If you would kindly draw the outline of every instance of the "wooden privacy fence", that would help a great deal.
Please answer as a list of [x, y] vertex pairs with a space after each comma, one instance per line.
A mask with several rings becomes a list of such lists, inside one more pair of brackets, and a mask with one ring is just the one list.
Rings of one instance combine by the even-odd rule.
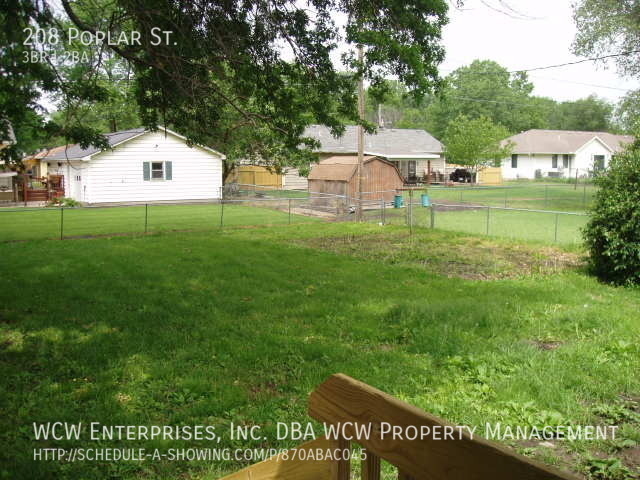
[[243, 166], [238, 166], [227, 181], [232, 181], [239, 184], [261, 186], [279, 189], [283, 187], [282, 175], [270, 172], [267, 168], [261, 166], [241, 165]]
[[[412, 429], [442, 429], [447, 426], [459, 432], [452, 424], [343, 374], [335, 374], [319, 386], [310, 396], [309, 413], [311, 417], [326, 424], [339, 426], [342, 437], [332, 438], [321, 437], [291, 450], [289, 456], [276, 456], [227, 476], [223, 480], [273, 480], [284, 479], [307, 480], [349, 480], [351, 473], [350, 459], [335, 459], [337, 455], [327, 455], [327, 459], [319, 458], [309, 459], [307, 453], [317, 451], [348, 451], [351, 447], [351, 438], [362, 446], [366, 457], [362, 462], [362, 480], [380, 480], [382, 459], [397, 467], [399, 480], [578, 480], [573, 476], [531, 460], [495, 443], [479, 438], [472, 438], [465, 432], [448, 439], [418, 436], [414, 441], [384, 433], [390, 425], [401, 431]], [[358, 435], [364, 431], [356, 425], [371, 425], [370, 435]]]

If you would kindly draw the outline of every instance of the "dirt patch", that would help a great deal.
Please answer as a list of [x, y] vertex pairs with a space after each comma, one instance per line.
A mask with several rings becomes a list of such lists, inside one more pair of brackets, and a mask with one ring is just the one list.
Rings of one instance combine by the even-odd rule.
[[431, 231], [410, 236], [406, 233], [394, 232], [365, 235], [349, 235], [337, 237], [320, 237], [295, 240], [294, 243], [315, 248], [391, 264], [415, 265], [431, 272], [446, 276], [476, 280], [490, 280], [519, 277], [525, 275], [553, 273], [578, 266], [582, 263], [578, 255], [566, 252], [558, 248], [516, 244], [483, 237], [455, 235]]
[[548, 340], [550, 341], [534, 340], [530, 342], [530, 343], [535, 346], [541, 350], [548, 351], [556, 350], [558, 348], [563, 344], [563, 343], [564, 342]]

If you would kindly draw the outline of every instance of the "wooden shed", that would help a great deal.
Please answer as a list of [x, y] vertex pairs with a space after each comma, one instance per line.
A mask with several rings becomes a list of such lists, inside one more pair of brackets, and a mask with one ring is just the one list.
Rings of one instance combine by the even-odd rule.
[[[347, 196], [354, 199], [358, 199], [358, 186], [359, 182], [357, 171], [358, 157], [349, 155], [336, 155], [323, 160], [312, 168], [308, 177], [310, 193], [322, 193]], [[365, 156], [363, 166], [363, 200], [379, 200], [383, 198], [387, 201], [391, 201], [399, 188], [403, 187], [403, 180], [397, 167], [392, 163], [380, 157], [374, 156]]]

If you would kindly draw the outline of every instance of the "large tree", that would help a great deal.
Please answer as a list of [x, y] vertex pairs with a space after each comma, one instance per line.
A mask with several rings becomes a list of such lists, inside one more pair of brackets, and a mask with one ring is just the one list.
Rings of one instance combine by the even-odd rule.
[[449, 120], [462, 114], [473, 119], [483, 115], [504, 126], [511, 132], [517, 132], [541, 126], [544, 120], [541, 115], [537, 104], [531, 102], [532, 84], [525, 73], [511, 73], [505, 68], [492, 60], [476, 60], [469, 65], [458, 68], [445, 78], [445, 85], [438, 100], [429, 106], [427, 115], [430, 119], [430, 130], [437, 136], [442, 136], [447, 127]]
[[460, 115], [449, 123], [444, 138], [446, 149], [447, 162], [467, 167], [472, 173], [474, 181], [476, 181], [478, 172], [490, 166], [499, 166], [502, 160], [511, 155], [513, 146], [510, 142], [505, 143], [504, 139], [508, 136], [508, 130], [504, 127], [493, 122], [490, 118], [483, 116], [475, 118], [470, 118], [464, 115]]
[[[267, 161], [304, 155], [297, 150], [301, 142], [312, 147], [313, 139], [301, 139], [305, 126], [313, 121], [327, 125], [336, 133], [340, 133], [346, 120], [358, 122], [354, 79], [364, 76], [379, 95], [383, 77], [393, 75], [404, 83], [416, 98], [430, 92], [439, 85], [437, 65], [444, 58], [439, 36], [446, 21], [447, 0], [383, 0], [376, 2], [311, 0], [307, 5], [294, 0], [212, 1], [175, 2], [170, 0], [116, 1], [62, 0], [63, 13], [81, 31], [97, 34], [105, 32], [115, 39], [122, 34], [130, 39], [139, 34], [139, 43], [105, 45], [118, 56], [128, 61], [134, 70], [136, 101], [143, 123], [150, 127], [160, 124], [179, 127], [191, 140]], [[30, 89], [31, 108], [36, 108], [38, 91], [63, 92], [66, 97], [105, 101], [110, 95], [92, 75], [58, 79], [52, 65], [38, 63], [23, 81]], [[14, 61], [25, 38], [24, 28], [30, 25], [49, 29], [58, 23], [47, 1], [1, 0], [6, 23], [11, 15], [15, 28], [11, 31], [12, 59], [3, 54], [2, 60]], [[343, 67], [354, 75], [341, 75], [330, 57], [343, 40], [352, 46], [343, 56]], [[65, 135], [75, 141], [88, 138], [80, 120], [66, 126]], [[358, 43], [364, 47], [364, 61], [359, 63], [353, 47]], [[339, 27], [336, 17], [344, 21], [344, 27]], [[2, 103], [12, 104], [8, 96]]]
[[588, 131], [609, 131], [612, 127], [612, 121], [613, 105], [609, 102], [594, 95], [573, 101], [560, 102], [552, 111], [549, 121], [549, 127], [554, 129]]

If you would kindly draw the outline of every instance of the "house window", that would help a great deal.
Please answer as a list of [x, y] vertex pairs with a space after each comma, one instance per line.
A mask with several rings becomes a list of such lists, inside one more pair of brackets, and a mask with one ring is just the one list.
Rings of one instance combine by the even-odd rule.
[[151, 165], [151, 178], [154, 179], [164, 179], [164, 163], [162, 162], [152, 162]]
[[605, 169], [605, 156], [603, 155], [594, 155], [593, 159], [594, 163], [594, 170], [596, 171], [600, 171]]
[[570, 162], [570, 155], [568, 154], [563, 154], [563, 168], [569, 168]]
[[558, 156], [557, 154], [553, 154], [552, 157], [552, 168], [556, 169], [558, 166]]
[[12, 177], [0, 177], [0, 192], [4, 192], [11, 191], [12, 189]]
[[518, 154], [512, 154], [511, 157], [511, 168], [518, 168]]
[[163, 162], [143, 162], [143, 181], [158, 180], [172, 180], [172, 161], [165, 161]]

